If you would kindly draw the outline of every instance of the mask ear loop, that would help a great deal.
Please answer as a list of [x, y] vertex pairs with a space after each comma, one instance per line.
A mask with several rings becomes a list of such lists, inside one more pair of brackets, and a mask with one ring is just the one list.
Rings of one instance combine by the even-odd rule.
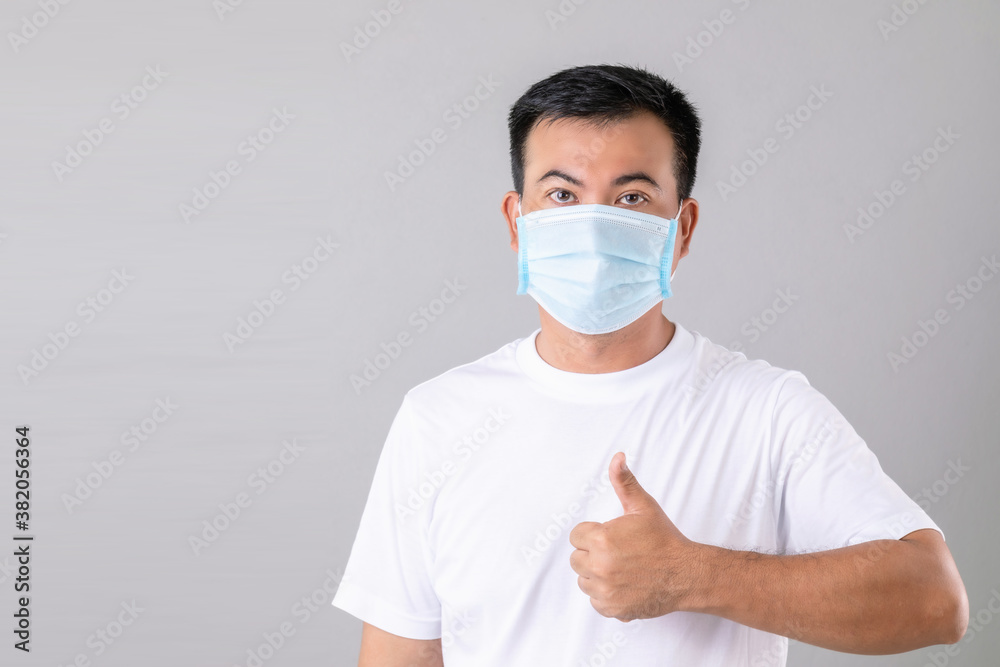
[[526, 251], [526, 246], [523, 239], [523, 231], [524, 227], [522, 218], [521, 203], [521, 195], [519, 195], [519, 201], [518, 206], [519, 216], [516, 220], [516, 225], [518, 241], [518, 286], [516, 292], [517, 295], [526, 294], [529, 282], [529, 275]]
[[[679, 228], [680, 220], [680, 216], [683, 209], [683, 200], [680, 200], [679, 205], [679, 209], [674, 219], [676, 220], [676, 224]], [[669, 281], [667, 282], [672, 282], [673, 278], [676, 273], [677, 268], [674, 268], [670, 275]], [[675, 231], [675, 239], [676, 237], [676, 229]], [[672, 261], [672, 256], [669, 260]], [[673, 248], [673, 243], [672, 245], [671, 251]], [[679, 267], [679, 261], [678, 264]]]

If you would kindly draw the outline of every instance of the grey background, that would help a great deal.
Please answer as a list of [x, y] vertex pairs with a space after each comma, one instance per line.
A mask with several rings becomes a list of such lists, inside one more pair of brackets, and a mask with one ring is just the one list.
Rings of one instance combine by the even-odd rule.
[[[12, 650], [13, 557], [0, 555], [1, 665], [66, 665], [82, 653], [96, 665], [239, 665], [285, 622], [295, 631], [265, 665], [351, 665], [356, 659], [361, 622], [328, 604], [347, 559], [383, 440], [405, 390], [451, 367], [481, 357], [538, 326], [534, 302], [515, 295], [515, 266], [498, 202], [510, 186], [505, 113], [528, 85], [566, 66], [607, 62], [645, 65], [676, 82], [702, 111], [704, 141], [695, 193], [702, 217], [663, 312], [724, 346], [741, 342], [749, 356], [803, 372], [849, 419], [893, 478], [914, 498], [931, 488], [930, 516], [941, 526], [967, 586], [972, 614], [989, 620], [946, 657], [939, 647], [886, 658], [837, 654], [792, 641], [789, 664], [986, 665], [1000, 653], [1000, 627], [986, 605], [999, 589], [997, 518], [1000, 280], [990, 280], [959, 311], [946, 296], [1000, 249], [996, 160], [1000, 11], [996, 2], [584, 2], [562, 2], [566, 20], [549, 25], [560, 2], [408, 2], [350, 63], [340, 49], [386, 2], [245, 1], [220, 19], [211, 1], [70, 1], [17, 52], [9, 38], [40, 5], [21, 0], [0, 7], [0, 134], [0, 416], [2, 517], [13, 536], [13, 428], [26, 423], [32, 428], [32, 653]], [[239, 142], [266, 126], [275, 106], [296, 118], [189, 224], [177, 208], [238, 153]], [[724, 200], [716, 184], [770, 136], [781, 146], [741, 189]], [[222, 338], [275, 288], [286, 299], [249, 339], [230, 352]], [[116, 128], [60, 183], [51, 166], [106, 116]], [[383, 174], [440, 126], [448, 138], [393, 192]], [[852, 244], [843, 229], [896, 178], [907, 191]], [[188, 540], [242, 492], [252, 503], [198, 556]], [[356, 393], [349, 379], [403, 331], [414, 338], [371, 385]], [[71, 320], [81, 332], [26, 384], [16, 370]], [[950, 317], [909, 362], [893, 370], [887, 358], [941, 307]], [[807, 101], [811, 85], [834, 93], [790, 139], [776, 133], [775, 122]], [[88, 639], [133, 600], [144, 611], [99, 657]], [[932, 146], [938, 129], [950, 127], [960, 138], [914, 183], [903, 163]], [[167, 77], [121, 121], [109, 106], [158, 64]], [[296, 291], [281, 277], [328, 236], [339, 247]], [[63, 499], [117, 449], [125, 459], [82, 504], [69, 511]], [[134, 278], [91, 323], [76, 311], [123, 267]], [[456, 129], [442, 115], [490, 75], [500, 86]], [[409, 317], [434, 301], [450, 278], [468, 286], [424, 332]], [[154, 414], [157, 398], [179, 406], [134, 452], [119, 437]], [[735, 19], [682, 69], [673, 58], [727, 8]], [[292, 438], [304, 449], [259, 495], [248, 477], [274, 460]], [[753, 341], [747, 328], [769, 308], [781, 288], [798, 299]], [[878, 21], [890, 21], [895, 5], [918, 9], [885, 39]], [[305, 621], [293, 606], [313, 594], [322, 603]], [[943, 481], [955, 461], [970, 468], [953, 484]]]

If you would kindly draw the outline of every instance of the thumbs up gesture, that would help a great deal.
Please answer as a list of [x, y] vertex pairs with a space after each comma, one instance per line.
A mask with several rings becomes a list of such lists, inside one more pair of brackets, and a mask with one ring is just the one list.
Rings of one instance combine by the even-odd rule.
[[610, 480], [623, 507], [623, 515], [605, 523], [581, 522], [574, 527], [569, 536], [570, 542], [576, 549], [570, 556], [570, 565], [577, 574], [579, 588], [590, 597], [592, 606], [601, 615], [627, 622], [635, 619], [654, 618], [682, 609], [686, 596], [692, 591], [698, 569], [698, 544], [686, 538], [671, 521], [653, 497], [642, 488], [634, 475], [625, 465], [625, 454], [619, 451], [612, 459], [609, 470]]

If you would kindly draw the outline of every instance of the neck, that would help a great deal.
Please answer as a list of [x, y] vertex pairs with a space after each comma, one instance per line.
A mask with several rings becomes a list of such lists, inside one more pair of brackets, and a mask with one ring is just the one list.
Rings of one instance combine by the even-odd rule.
[[594, 374], [620, 371], [640, 365], [648, 361], [664, 350], [674, 335], [675, 325], [666, 318], [658, 308], [653, 308], [633, 323], [617, 331], [598, 335], [587, 335], [576, 332], [564, 326], [540, 309], [541, 330], [536, 339], [536, 348], [540, 357], [551, 366], [568, 372]]

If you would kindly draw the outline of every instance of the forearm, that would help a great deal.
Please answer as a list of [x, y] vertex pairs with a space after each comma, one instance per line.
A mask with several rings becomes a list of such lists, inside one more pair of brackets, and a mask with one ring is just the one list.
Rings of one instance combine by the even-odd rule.
[[937, 558], [919, 545], [901, 540], [877, 540], [839, 549], [799, 555], [772, 555], [700, 545], [696, 581], [684, 606], [686, 610], [718, 615], [745, 625], [837, 651], [868, 654], [901, 653], [934, 644], [954, 642], [956, 609]]
[[443, 667], [443, 656], [441, 639], [429, 640], [418, 640], [406, 638], [392, 634], [365, 622], [363, 627], [358, 667]]

